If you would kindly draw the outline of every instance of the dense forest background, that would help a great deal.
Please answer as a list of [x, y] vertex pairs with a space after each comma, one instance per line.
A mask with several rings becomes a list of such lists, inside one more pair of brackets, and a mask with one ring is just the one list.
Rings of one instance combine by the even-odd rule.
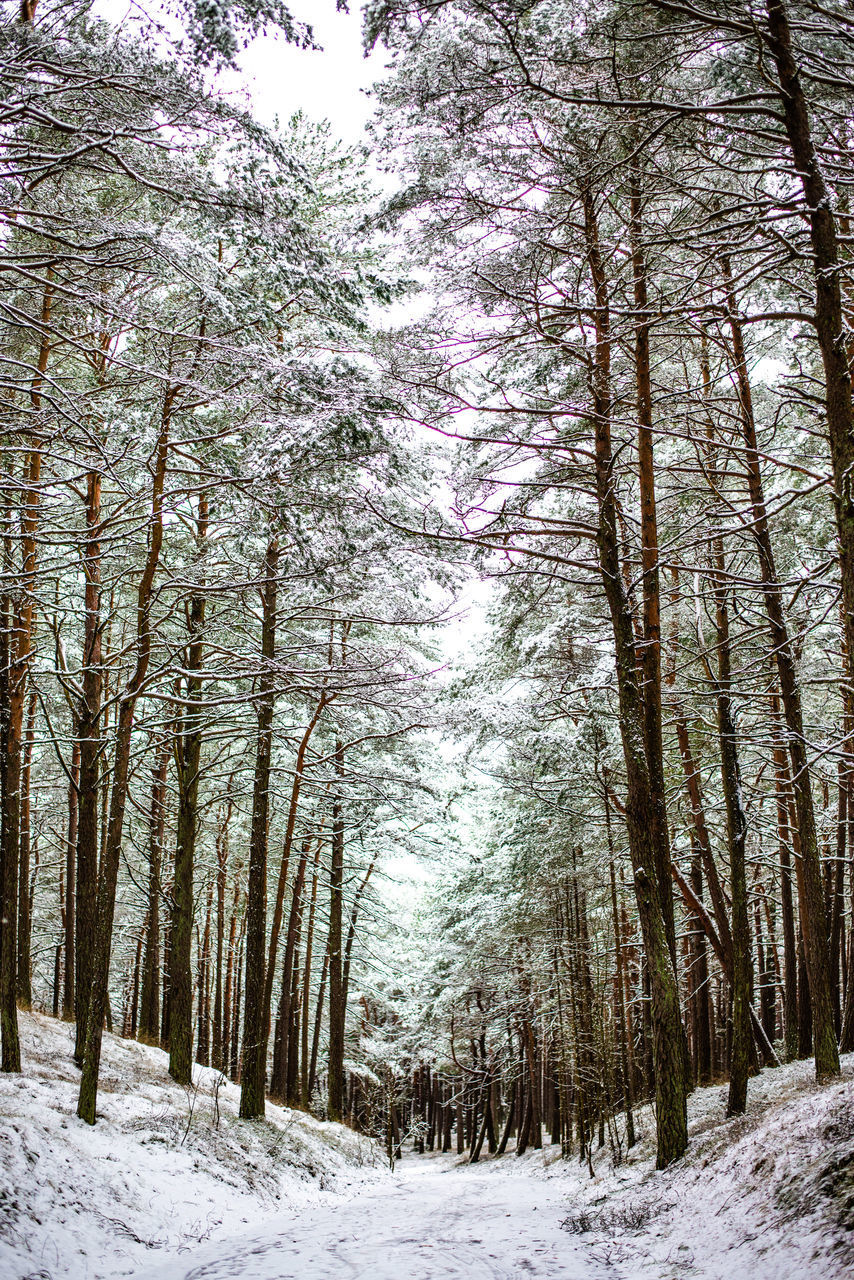
[[757, 1069], [812, 1054], [820, 1080], [839, 1074], [839, 1051], [854, 1050], [854, 419], [852, 400], [852, 17], [843, 2], [448, 0], [367, 5], [364, 40], [385, 49], [369, 154], [300, 115], [271, 130], [217, 85], [247, 39], [263, 29], [310, 48], [313, 35], [276, 1], [187, 5], [113, 24], [80, 0], [25, 0], [0, 27], [1, 170], [0, 709], [2, 808], [1, 1069], [22, 1072], [16, 1010], [34, 1006], [75, 1023], [80, 1118], [95, 1123], [103, 1027], [168, 1049], [171, 1077], [186, 1084], [197, 1061], [240, 1081], [243, 1118], [263, 1116], [266, 1094], [382, 1137], [392, 1158], [405, 1140], [471, 1155], [559, 1143], [565, 1155], [621, 1157], [635, 1139], [634, 1109], [653, 1099], [660, 1168], [686, 1149], [686, 1093], [709, 1080], [729, 1079], [729, 1113], [741, 1113]]

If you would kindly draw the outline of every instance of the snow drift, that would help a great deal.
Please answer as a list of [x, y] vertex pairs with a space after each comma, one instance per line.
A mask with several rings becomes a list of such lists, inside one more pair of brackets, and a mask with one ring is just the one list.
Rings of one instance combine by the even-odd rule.
[[655, 1172], [654, 1121], [649, 1107], [639, 1112], [641, 1139], [626, 1161], [614, 1169], [601, 1151], [593, 1179], [578, 1170], [564, 1227], [590, 1246], [596, 1257], [619, 1277], [701, 1277], [706, 1280], [831, 1280], [854, 1275], [854, 1054], [842, 1057], [843, 1079], [823, 1086], [816, 1083], [811, 1059], [763, 1071], [749, 1082], [747, 1112], [743, 1117], [725, 1118], [727, 1085], [697, 1089], [689, 1098], [689, 1148], [685, 1155], [662, 1173]]
[[747, 1116], [725, 1119], [726, 1086], [698, 1089], [689, 1100], [690, 1147], [686, 1155], [662, 1173], [655, 1173], [654, 1120], [648, 1107], [637, 1114], [641, 1141], [616, 1167], [608, 1146], [595, 1154], [592, 1179], [586, 1165], [560, 1159], [557, 1146], [469, 1166], [452, 1156], [405, 1156], [390, 1176], [375, 1146], [346, 1128], [270, 1105], [264, 1122], [238, 1122], [238, 1090], [211, 1070], [197, 1068], [192, 1091], [168, 1081], [166, 1054], [130, 1041], [106, 1037], [98, 1124], [92, 1129], [75, 1118], [78, 1073], [71, 1062], [72, 1030], [67, 1024], [36, 1015], [21, 1015], [27, 1075], [0, 1077], [0, 1279], [5, 1280], [109, 1280], [134, 1273], [180, 1280], [188, 1274], [276, 1280], [354, 1274], [440, 1277], [466, 1275], [629, 1280], [829, 1280], [854, 1273], [854, 1054], [844, 1059], [842, 1080], [818, 1087], [809, 1061], [765, 1071], [750, 1083]]
[[0, 1077], [0, 1277], [4, 1280], [52, 1280], [61, 1276], [84, 1280], [127, 1275], [153, 1262], [251, 1228], [275, 1214], [319, 1204], [357, 1182], [382, 1176], [374, 1144], [344, 1127], [268, 1104], [266, 1121], [238, 1122], [239, 1089], [212, 1070], [195, 1067], [193, 1089], [183, 1089], [168, 1078], [166, 1053], [109, 1035], [105, 1037], [97, 1124], [92, 1128], [75, 1117], [79, 1074], [72, 1063], [73, 1031], [70, 1025], [33, 1013], [19, 1015], [26, 1075]]

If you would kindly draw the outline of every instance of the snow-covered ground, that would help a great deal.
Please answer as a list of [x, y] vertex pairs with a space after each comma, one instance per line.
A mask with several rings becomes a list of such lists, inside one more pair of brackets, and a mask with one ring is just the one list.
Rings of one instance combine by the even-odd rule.
[[642, 1137], [628, 1159], [615, 1165], [609, 1147], [596, 1154], [593, 1168], [558, 1159], [555, 1147], [468, 1166], [449, 1156], [406, 1156], [391, 1175], [379, 1166], [375, 1148], [347, 1130], [271, 1106], [264, 1124], [237, 1122], [237, 1089], [223, 1085], [217, 1101], [214, 1072], [198, 1071], [196, 1091], [190, 1095], [168, 1082], [165, 1054], [108, 1036], [99, 1123], [92, 1130], [75, 1119], [76, 1073], [70, 1065], [70, 1028], [50, 1018], [22, 1017], [28, 1075], [0, 1079], [0, 1280], [107, 1280], [132, 1273], [149, 1280], [514, 1280], [809, 1280], [854, 1276], [854, 1056], [846, 1059], [844, 1080], [822, 1089], [814, 1084], [811, 1063], [792, 1064], [751, 1081], [748, 1116], [725, 1121], [725, 1088], [701, 1089], [690, 1100], [691, 1145], [687, 1156], [662, 1174], [653, 1170], [653, 1123], [648, 1111], [638, 1116]]
[[846, 1079], [823, 1090], [814, 1085], [810, 1062], [766, 1072], [751, 1083], [749, 1115], [729, 1121], [724, 1118], [726, 1090], [718, 1087], [698, 1091], [690, 1101], [692, 1143], [687, 1157], [662, 1174], [653, 1169], [653, 1119], [647, 1110], [639, 1118], [644, 1135], [629, 1159], [615, 1167], [607, 1148], [596, 1157], [592, 1179], [587, 1166], [558, 1159], [554, 1148], [469, 1166], [444, 1156], [408, 1157], [398, 1165], [390, 1184], [291, 1220], [276, 1220], [217, 1249], [203, 1248], [190, 1260], [152, 1267], [145, 1280], [400, 1280], [518, 1280], [522, 1277], [564, 1280], [838, 1280], [854, 1274], [854, 1061], [846, 1060]]
[[614, 1275], [582, 1242], [569, 1236], [560, 1226], [566, 1211], [565, 1187], [560, 1179], [542, 1179], [525, 1161], [456, 1166], [447, 1157], [425, 1158], [405, 1158], [397, 1167], [390, 1184], [368, 1189], [356, 1197], [292, 1219], [282, 1219], [231, 1241], [228, 1247], [200, 1249], [194, 1259], [156, 1265], [144, 1273], [144, 1280], [250, 1280], [515, 1280], [524, 1276], [547, 1280], [614, 1280]]
[[76, 1119], [78, 1073], [72, 1064], [73, 1032], [69, 1025], [37, 1014], [20, 1016], [25, 1075], [0, 1077], [0, 1280], [98, 1280], [135, 1273], [157, 1258], [181, 1255], [277, 1216], [292, 1216], [386, 1175], [374, 1145], [345, 1128], [268, 1104], [265, 1122], [238, 1122], [239, 1089], [227, 1082], [217, 1090], [218, 1073], [196, 1067], [192, 1092], [169, 1081], [167, 1055], [158, 1050], [105, 1034], [97, 1123], [93, 1128]]
[[843, 1080], [829, 1086], [816, 1085], [812, 1061], [766, 1070], [749, 1083], [747, 1115], [725, 1120], [727, 1087], [716, 1086], [696, 1091], [689, 1101], [690, 1147], [684, 1158], [660, 1174], [653, 1171], [654, 1124], [648, 1108], [639, 1116], [642, 1138], [627, 1160], [615, 1168], [604, 1150], [594, 1162], [594, 1178], [577, 1168], [566, 1211], [566, 1228], [618, 1277], [658, 1280], [842, 1280], [854, 1276], [854, 1054], [843, 1058]]

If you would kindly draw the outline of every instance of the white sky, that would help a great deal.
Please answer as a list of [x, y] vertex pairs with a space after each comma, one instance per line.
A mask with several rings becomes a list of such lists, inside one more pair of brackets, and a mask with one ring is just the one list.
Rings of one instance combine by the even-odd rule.
[[[384, 50], [378, 48], [367, 60], [363, 54], [361, 36], [361, 0], [350, 0], [350, 14], [336, 12], [336, 0], [290, 0], [289, 7], [295, 19], [312, 24], [316, 43], [323, 47], [321, 52], [303, 51], [277, 38], [258, 38], [240, 57], [241, 75], [224, 77], [225, 85], [244, 88], [250, 95], [256, 115], [267, 125], [277, 116], [283, 124], [298, 108], [314, 120], [329, 119], [337, 136], [350, 143], [362, 140], [373, 106], [367, 91], [384, 70]], [[485, 613], [494, 585], [471, 578], [462, 586], [454, 620], [444, 628], [441, 647], [449, 663], [461, 662], [468, 656], [476, 639], [486, 634]], [[412, 302], [405, 304], [406, 319], [412, 316]], [[391, 319], [399, 322], [401, 317], [395, 314]]]
[[[361, 0], [350, 0], [351, 13], [338, 13], [335, 0], [289, 0], [289, 8], [295, 20], [311, 25], [319, 51], [302, 50], [273, 35], [256, 39], [239, 55], [240, 72], [219, 73], [217, 84], [225, 93], [248, 91], [256, 117], [269, 126], [277, 116], [283, 124], [299, 108], [314, 120], [329, 119], [336, 135], [349, 144], [362, 140], [372, 106], [366, 91], [382, 74], [385, 58], [381, 48], [365, 59], [361, 39]], [[94, 0], [94, 10], [113, 23], [155, 20], [178, 36], [181, 30], [174, 15], [159, 9], [156, 0]]]
[[283, 123], [297, 108], [313, 119], [329, 119], [337, 135], [347, 142], [359, 141], [373, 106], [365, 92], [383, 71], [383, 54], [380, 49], [368, 59], [363, 57], [361, 38], [361, 0], [351, 0], [349, 14], [336, 12], [336, 0], [291, 0], [290, 7], [294, 18], [312, 24], [316, 42], [323, 47], [321, 52], [303, 51], [277, 38], [258, 38], [241, 56], [242, 80], [250, 93], [257, 115], [267, 125], [278, 115]]

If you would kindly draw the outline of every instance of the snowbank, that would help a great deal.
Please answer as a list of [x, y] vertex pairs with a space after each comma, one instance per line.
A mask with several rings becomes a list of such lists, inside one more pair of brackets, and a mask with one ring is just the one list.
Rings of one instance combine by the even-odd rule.
[[212, 1071], [196, 1067], [192, 1091], [171, 1083], [163, 1051], [105, 1035], [97, 1125], [88, 1127], [75, 1114], [79, 1074], [72, 1064], [73, 1030], [68, 1024], [34, 1014], [20, 1017], [25, 1075], [0, 1077], [0, 1277], [4, 1280], [52, 1280], [59, 1277], [87, 1280], [127, 1275], [158, 1258], [171, 1256], [261, 1224], [271, 1215], [322, 1203], [351, 1186], [383, 1176], [375, 1146], [349, 1129], [268, 1104], [265, 1122], [238, 1122], [239, 1090]]
[[[593, 1178], [579, 1169], [574, 1173], [565, 1226], [580, 1242], [589, 1243], [595, 1256], [621, 1277], [701, 1277], [705, 1280], [832, 1280], [854, 1274], [854, 1054], [843, 1058], [843, 1080], [828, 1086], [816, 1085], [812, 1061], [766, 1070], [749, 1082], [748, 1111], [744, 1117], [725, 1119], [726, 1087], [698, 1089], [689, 1100], [690, 1147], [686, 1155], [663, 1173], [654, 1173], [654, 1124], [648, 1109], [638, 1117], [644, 1135], [623, 1164], [613, 1168], [605, 1150], [599, 1153]], [[550, 1172], [559, 1177], [560, 1164], [550, 1166]]]

